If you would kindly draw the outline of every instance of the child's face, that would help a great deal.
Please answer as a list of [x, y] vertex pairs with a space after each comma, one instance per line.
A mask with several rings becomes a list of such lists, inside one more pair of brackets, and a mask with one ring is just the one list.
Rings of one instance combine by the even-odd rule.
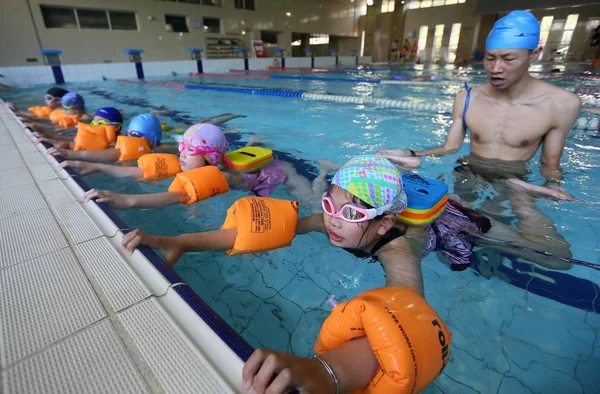
[[65, 111], [68, 116], [76, 116], [78, 117], [82, 115], [83, 113], [83, 111], [79, 109], [73, 108], [71, 108]]
[[61, 99], [47, 94], [45, 96], [45, 104], [53, 110], [58, 108], [61, 107]]
[[202, 154], [194, 155], [190, 155], [185, 149], [180, 152], [179, 159], [180, 164], [182, 171], [186, 171], [197, 168], [205, 166], [209, 164], [206, 160]]
[[112, 122], [106, 118], [101, 116], [95, 115], [91, 123], [93, 125], [110, 125], [115, 126], [117, 134], [121, 131], [122, 124]]
[[[326, 230], [330, 241], [334, 246], [346, 248], [359, 249], [372, 244], [378, 237], [378, 235], [384, 235], [387, 229], [383, 230], [383, 234], [378, 234], [380, 231], [380, 225], [372, 220], [358, 223], [351, 223], [339, 218], [333, 217], [323, 212]], [[337, 187], [332, 187], [329, 192], [329, 195], [332, 199], [334, 203], [336, 213], [346, 204], [359, 205], [352, 199], [350, 194]]]

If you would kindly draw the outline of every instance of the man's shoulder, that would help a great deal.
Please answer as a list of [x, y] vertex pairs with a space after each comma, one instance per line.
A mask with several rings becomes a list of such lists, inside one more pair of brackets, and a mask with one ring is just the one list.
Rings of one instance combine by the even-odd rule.
[[572, 106], [576, 106], [580, 105], [581, 101], [579, 97], [575, 94], [565, 89], [544, 81], [537, 80], [536, 84], [538, 85], [537, 88], [540, 93], [548, 94], [551, 99], [554, 103], [560, 103], [561, 105]]

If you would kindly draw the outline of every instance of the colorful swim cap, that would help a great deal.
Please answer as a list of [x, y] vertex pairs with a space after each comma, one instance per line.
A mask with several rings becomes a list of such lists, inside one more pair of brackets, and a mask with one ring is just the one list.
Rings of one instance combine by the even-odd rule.
[[222, 156], [227, 150], [228, 144], [224, 133], [221, 128], [215, 125], [207, 123], [206, 124], [200, 123], [192, 126], [185, 131], [183, 138], [183, 142], [191, 145], [201, 150], [208, 151], [217, 151], [210, 153], [204, 154], [212, 165], [221, 164]]
[[161, 141], [162, 135], [162, 129], [160, 121], [154, 115], [147, 113], [138, 115], [131, 120], [127, 128], [127, 133], [135, 136], [144, 137], [150, 141], [153, 145], [157, 145]]
[[540, 36], [540, 25], [534, 15], [529, 12], [516, 10], [510, 13], [496, 22], [489, 34], [486, 43], [486, 50], [509, 49], [521, 49], [534, 50], [538, 47]]
[[74, 92], [70, 92], [61, 97], [61, 105], [65, 110], [74, 109], [85, 110], [85, 103], [83, 97], [78, 94]]
[[337, 186], [350, 193], [378, 210], [378, 214], [388, 213], [396, 215], [403, 211], [406, 207], [407, 203], [407, 198], [404, 191], [400, 172], [397, 167], [383, 156], [369, 155], [362, 155], [352, 159], [339, 169], [334, 176], [332, 184]]
[[104, 118], [111, 122], [119, 123], [121, 124], [123, 123], [123, 119], [122, 115], [118, 109], [111, 107], [105, 107], [97, 110], [94, 116], [99, 116]]

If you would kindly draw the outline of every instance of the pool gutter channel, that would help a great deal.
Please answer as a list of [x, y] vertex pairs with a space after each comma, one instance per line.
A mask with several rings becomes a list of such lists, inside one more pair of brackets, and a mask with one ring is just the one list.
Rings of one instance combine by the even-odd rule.
[[[161, 258], [153, 251], [146, 247], [139, 248], [131, 255], [125, 253], [120, 245], [124, 234], [132, 230], [105, 204], [93, 201], [81, 203], [82, 195], [91, 188], [71, 168], [59, 169], [59, 165], [64, 159], [59, 156], [46, 155], [46, 150], [51, 146], [36, 141], [32, 133], [16, 115], [0, 100], [1, 105], [13, 117], [56, 175], [58, 179], [91, 220], [97, 227], [116, 253], [127, 265], [126, 269], [132, 271], [147, 290], [149, 297], [142, 300], [154, 299], [160, 308], [183, 335], [191, 349], [191, 353], [200, 359], [208, 358], [208, 370], [217, 375], [216, 379], [229, 388], [226, 392], [236, 392], [241, 382], [241, 368], [253, 349], [204, 301], [175, 273], [165, 265]], [[104, 300], [101, 293], [107, 289], [99, 289], [95, 279], [80, 261], [80, 263], [100, 300]], [[146, 383], [151, 387], [159, 380], [156, 376], [147, 377], [147, 367], [138, 366], [144, 373]], [[111, 306], [102, 301], [109, 317], [123, 311], [111, 310]], [[121, 338], [131, 353], [135, 353], [130, 341], [126, 338]], [[72, 250], [76, 252], [76, 244], [71, 238], [66, 237]], [[164, 386], [159, 391], [170, 392]], [[7, 134], [11, 134], [7, 124]], [[140, 358], [132, 354], [134, 360]], [[56, 219], [56, 212], [51, 210]]]

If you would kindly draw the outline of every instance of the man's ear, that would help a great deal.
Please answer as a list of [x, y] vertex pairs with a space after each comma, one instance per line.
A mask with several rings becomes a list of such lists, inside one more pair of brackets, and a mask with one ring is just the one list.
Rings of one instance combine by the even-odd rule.
[[387, 214], [380, 220], [378, 228], [378, 235], [382, 236], [384, 235], [394, 226], [395, 222], [395, 216], [391, 214]]
[[531, 53], [529, 59], [531, 61], [537, 60], [538, 57], [541, 52], [542, 52], [543, 48], [544, 47], [540, 46]]

